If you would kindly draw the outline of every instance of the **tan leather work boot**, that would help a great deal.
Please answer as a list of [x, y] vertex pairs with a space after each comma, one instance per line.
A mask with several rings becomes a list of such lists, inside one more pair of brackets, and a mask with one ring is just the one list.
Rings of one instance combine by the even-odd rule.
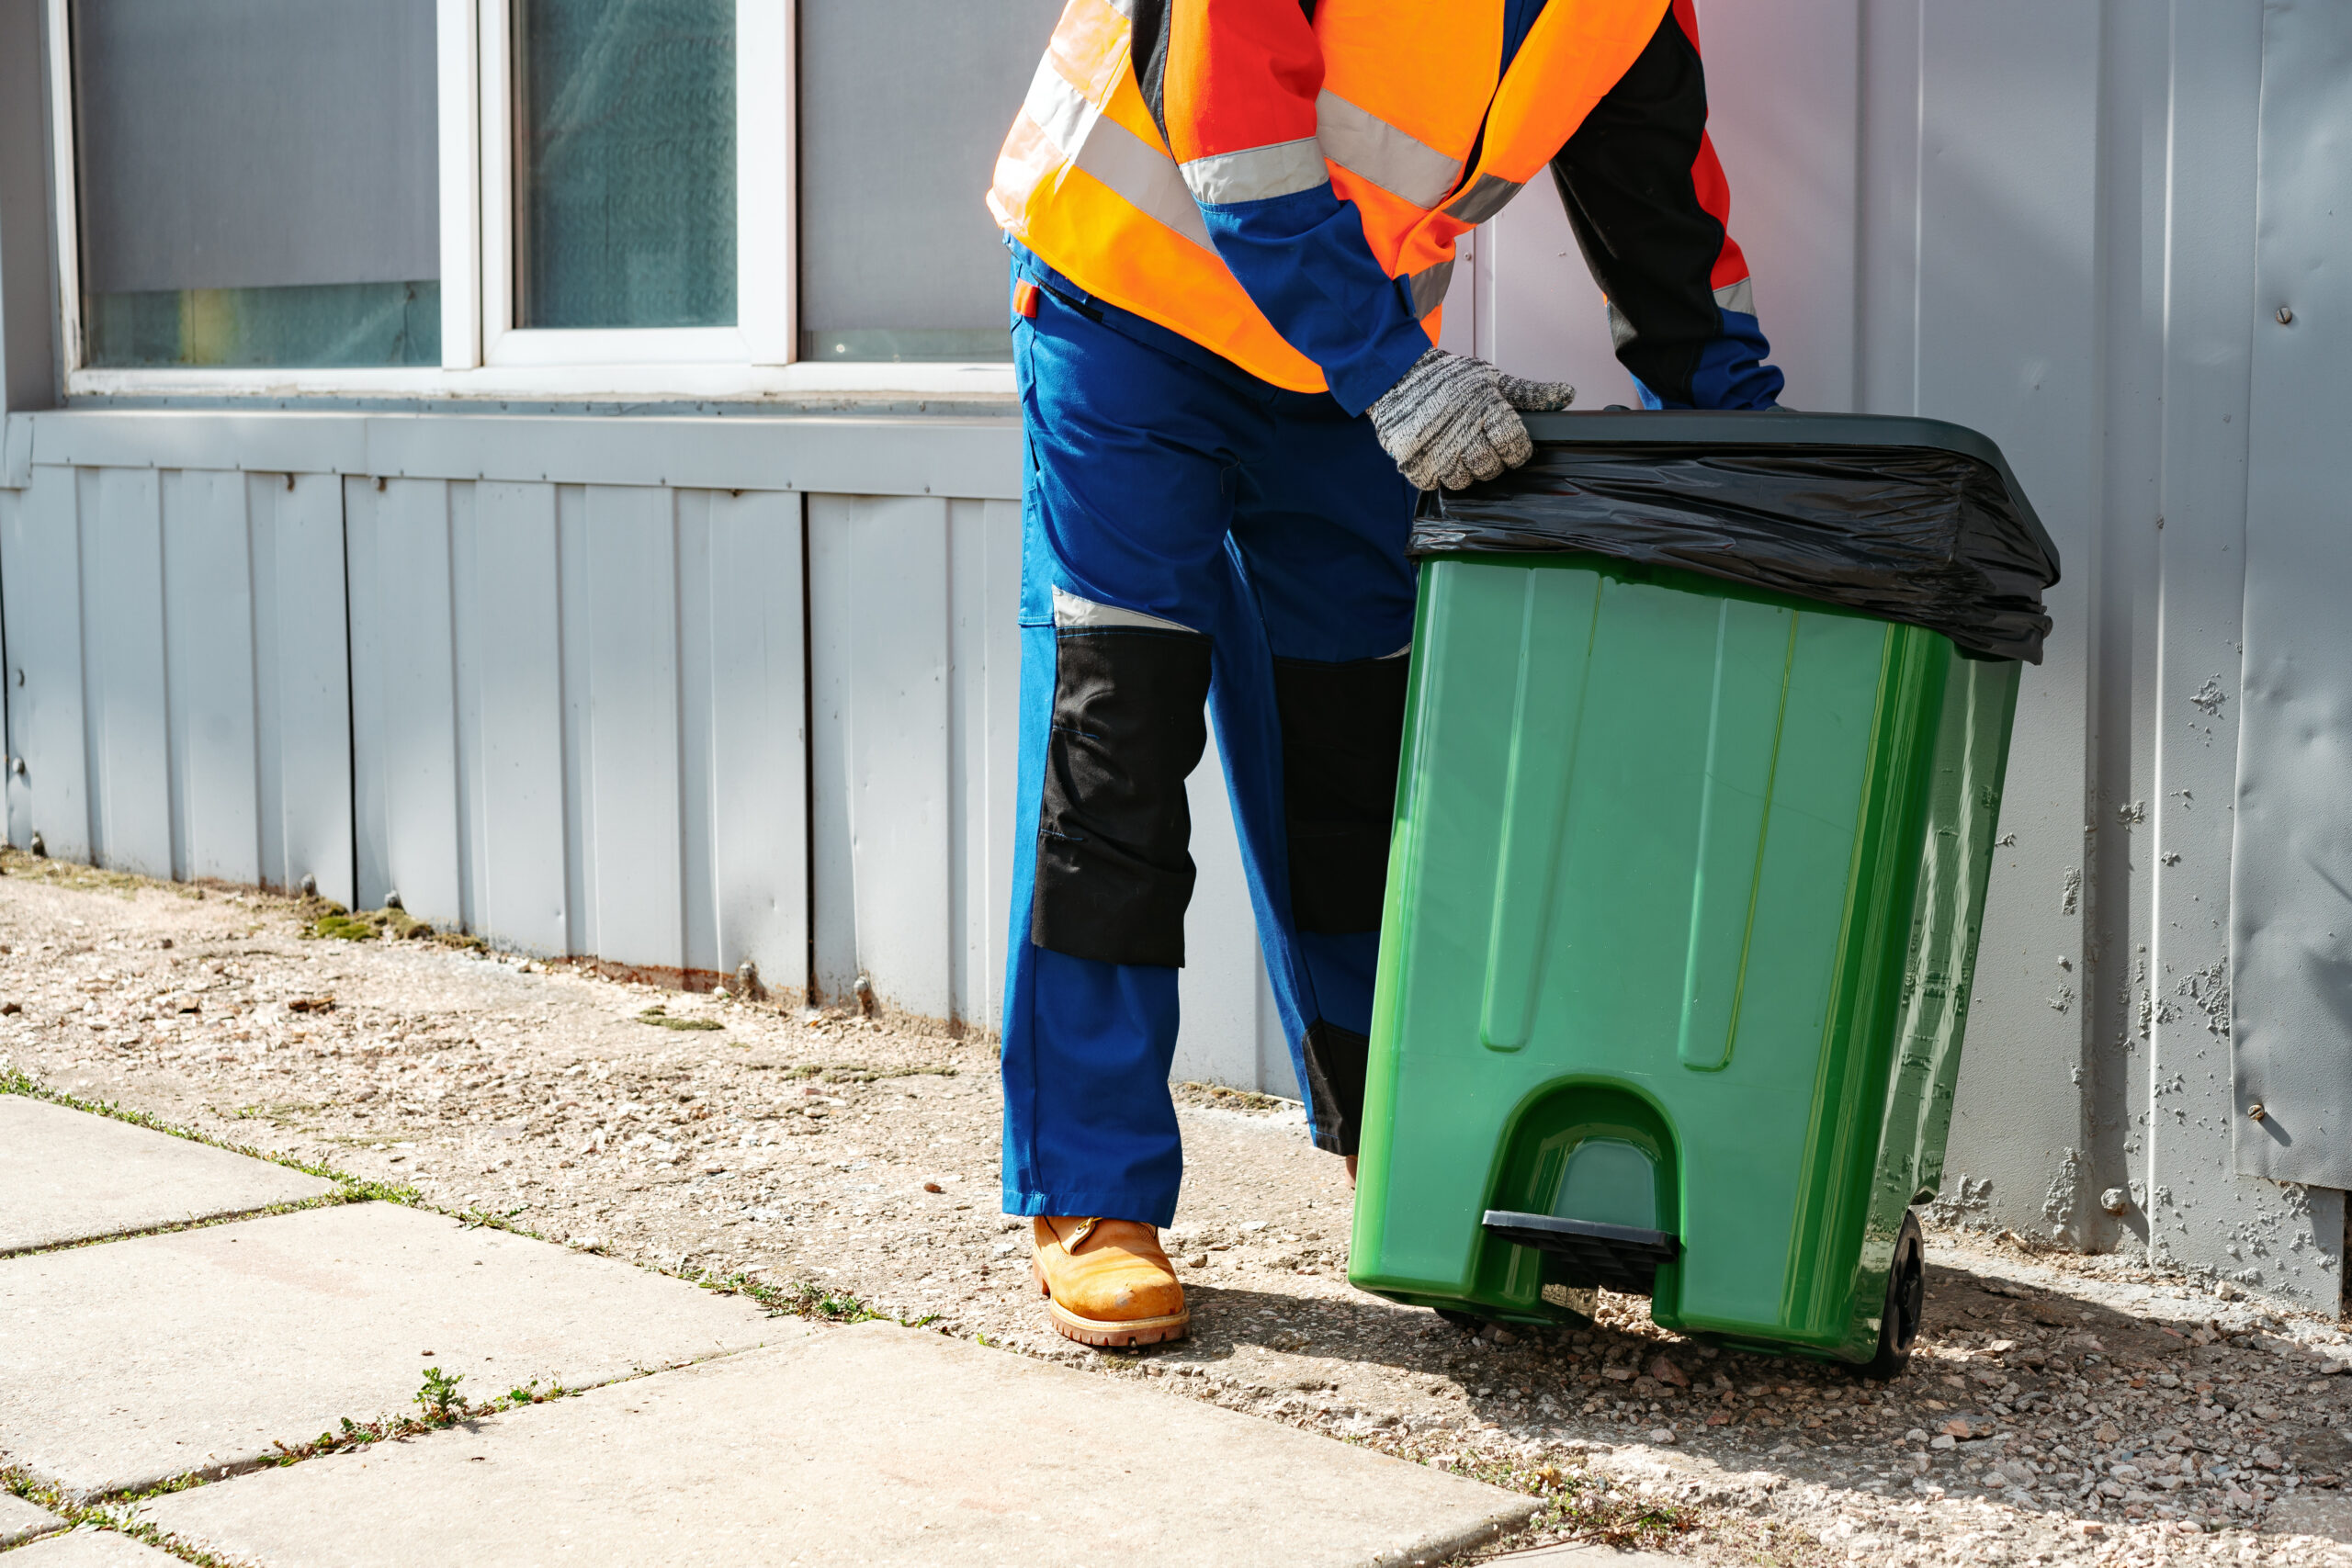
[[1132, 1221], [1059, 1216], [1034, 1220], [1033, 1273], [1047, 1299], [1049, 1316], [1057, 1331], [1075, 1341], [1101, 1348], [1154, 1344], [1185, 1337], [1190, 1325], [1182, 1291], [1153, 1226]]

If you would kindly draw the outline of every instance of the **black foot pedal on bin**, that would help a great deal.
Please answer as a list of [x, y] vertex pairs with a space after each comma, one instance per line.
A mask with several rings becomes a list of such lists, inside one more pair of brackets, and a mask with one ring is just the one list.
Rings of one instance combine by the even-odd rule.
[[1679, 1258], [1679, 1238], [1664, 1232], [1515, 1212], [1487, 1211], [1482, 1223], [1487, 1230], [1500, 1239], [1538, 1249], [1563, 1258], [1576, 1282], [1596, 1284], [1626, 1294], [1651, 1295], [1657, 1268]]

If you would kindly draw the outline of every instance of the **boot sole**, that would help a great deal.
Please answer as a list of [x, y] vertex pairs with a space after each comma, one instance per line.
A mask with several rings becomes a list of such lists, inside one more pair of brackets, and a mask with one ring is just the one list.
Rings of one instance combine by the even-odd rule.
[[1049, 1320], [1057, 1331], [1067, 1338], [1096, 1348], [1124, 1348], [1170, 1342], [1187, 1337], [1189, 1331], [1189, 1307], [1174, 1314], [1131, 1320], [1098, 1320], [1072, 1313], [1054, 1298], [1042, 1270], [1033, 1259], [1033, 1276], [1047, 1303]]

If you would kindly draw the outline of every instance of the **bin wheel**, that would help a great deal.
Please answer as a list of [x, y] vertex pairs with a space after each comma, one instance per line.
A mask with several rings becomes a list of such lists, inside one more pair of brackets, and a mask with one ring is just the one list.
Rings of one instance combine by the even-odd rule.
[[1902, 1374], [1906, 1367], [1918, 1335], [1924, 1308], [1924, 1265], [1922, 1231], [1915, 1214], [1906, 1210], [1897, 1235], [1888, 1276], [1878, 1348], [1872, 1359], [1857, 1369], [1863, 1377], [1888, 1381]]
[[1487, 1325], [1485, 1320], [1470, 1313], [1455, 1309], [1435, 1308], [1436, 1314], [1443, 1321], [1469, 1334], [1476, 1335], [1481, 1332]]

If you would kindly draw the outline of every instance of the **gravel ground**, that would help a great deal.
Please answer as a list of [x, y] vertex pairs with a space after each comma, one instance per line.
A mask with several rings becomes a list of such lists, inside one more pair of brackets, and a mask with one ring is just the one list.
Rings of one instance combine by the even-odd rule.
[[996, 1212], [998, 1106], [992, 1047], [922, 1020], [876, 1020], [668, 990], [424, 938], [351, 941], [314, 936], [318, 908], [248, 890], [153, 884], [0, 852], [0, 1059], [50, 1089], [141, 1111], [207, 1136], [418, 1190], [425, 1201], [655, 1267], [851, 1294], [882, 1313], [1518, 1484], [1574, 1500], [1524, 1543], [1651, 1518], [1641, 1543], [1715, 1562], [1896, 1563], [2249, 1562], [2352, 1567], [2352, 1377], [2343, 1325], [2110, 1258], [2029, 1250], [2015, 1239], [1931, 1230], [1928, 1325], [1909, 1375], [1883, 1386], [1815, 1365], [1714, 1351], [1654, 1327], [1642, 1300], [1607, 1296], [1592, 1331], [1467, 1334], [1349, 1288], [1344, 1274], [1350, 1193], [1339, 1161], [1312, 1150], [1295, 1104], [1193, 1088], [1179, 1093], [1191, 1175], [1170, 1244], [1193, 1303], [1194, 1337], [1154, 1353], [1092, 1353], [1047, 1330], [1026, 1269], [1026, 1224]]

